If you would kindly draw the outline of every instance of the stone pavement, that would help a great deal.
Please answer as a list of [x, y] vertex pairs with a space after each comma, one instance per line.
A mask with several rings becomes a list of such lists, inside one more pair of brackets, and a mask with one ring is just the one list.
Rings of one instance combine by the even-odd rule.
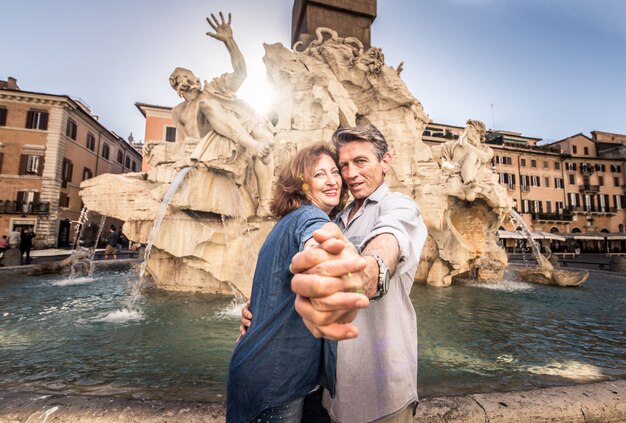
[[[420, 402], [414, 422], [425, 423], [484, 423], [601, 422], [626, 422], [626, 379], [582, 385], [557, 387], [515, 392], [480, 394], [462, 396], [425, 398]], [[7, 391], [0, 391], [0, 422], [77, 422], [112, 423], [116, 422], [133, 423], [197, 422], [220, 423], [225, 421], [224, 403], [146, 400], [74, 395], [68, 396], [51, 393], [31, 393]]]

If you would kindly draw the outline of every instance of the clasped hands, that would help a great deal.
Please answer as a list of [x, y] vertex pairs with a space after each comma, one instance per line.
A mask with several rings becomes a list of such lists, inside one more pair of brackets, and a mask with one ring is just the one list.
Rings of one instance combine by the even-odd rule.
[[366, 265], [365, 260], [361, 258], [355, 248], [343, 235], [338, 226], [333, 223], [328, 223], [313, 233], [313, 238], [319, 244], [295, 255], [292, 260], [290, 269], [294, 276], [291, 283], [292, 290], [296, 295], [295, 308], [303, 319], [305, 325], [316, 338], [322, 337], [333, 340], [351, 339], [358, 336], [358, 330], [352, 323], [359, 309], [366, 308], [369, 304], [369, 299], [362, 294], [364, 281], [362, 271]]

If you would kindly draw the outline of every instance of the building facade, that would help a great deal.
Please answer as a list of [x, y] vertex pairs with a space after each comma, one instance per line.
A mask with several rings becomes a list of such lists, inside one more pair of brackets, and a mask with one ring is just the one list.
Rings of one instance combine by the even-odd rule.
[[10, 230], [31, 227], [36, 233], [35, 248], [61, 247], [68, 246], [71, 241], [71, 222], [78, 220], [82, 206], [78, 192], [82, 181], [104, 173], [121, 173], [141, 170], [141, 154], [119, 136], [99, 123], [82, 102], [64, 95], [58, 95], [20, 90], [14, 78], [0, 82], [0, 233], [5, 234]]
[[[154, 105], [138, 102], [134, 104], [146, 120], [144, 138], [145, 142], [154, 141], [161, 141], [174, 142], [180, 139], [178, 138], [176, 127], [171, 114], [172, 107]], [[149, 170], [149, 164], [145, 161], [142, 166], [143, 171]]]
[[[514, 201], [515, 209], [530, 228], [550, 240], [550, 234], [554, 234], [550, 243], [553, 249], [562, 250], [569, 248], [598, 252], [626, 252], [626, 202], [625, 135], [593, 131], [592, 138], [580, 133], [549, 144], [540, 144], [541, 138], [526, 137], [519, 133], [504, 131], [487, 131], [487, 142], [494, 151], [492, 166], [499, 175], [500, 182]], [[440, 144], [450, 139], [458, 139], [465, 128], [431, 122], [426, 128], [423, 135], [424, 142], [430, 145]], [[509, 231], [519, 229], [514, 221], [504, 228]]]

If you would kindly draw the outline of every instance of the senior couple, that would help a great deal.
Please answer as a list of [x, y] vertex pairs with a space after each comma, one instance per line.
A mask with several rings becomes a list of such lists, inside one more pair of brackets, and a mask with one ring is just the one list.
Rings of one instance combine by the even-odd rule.
[[[259, 252], [249, 308], [245, 308], [242, 329], [230, 362], [227, 395], [227, 422], [411, 422], [417, 403], [417, 340], [416, 317], [409, 295], [427, 231], [416, 205], [409, 197], [389, 190], [384, 179], [390, 168], [391, 158], [386, 140], [372, 124], [337, 130], [333, 136], [334, 151], [323, 143], [301, 149], [280, 172], [270, 209], [279, 220]], [[347, 193], [346, 186], [355, 200], [341, 211]]]

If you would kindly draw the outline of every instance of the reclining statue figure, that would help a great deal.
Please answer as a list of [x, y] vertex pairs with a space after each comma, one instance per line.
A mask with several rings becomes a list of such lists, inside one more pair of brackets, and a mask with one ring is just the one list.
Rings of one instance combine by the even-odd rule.
[[[178, 132], [185, 141], [198, 141], [190, 157], [190, 164], [201, 162], [211, 169], [228, 173], [234, 173], [229, 165], [241, 154], [247, 153], [253, 159], [253, 168], [257, 181], [259, 199], [256, 214], [262, 217], [272, 216], [269, 207], [274, 166], [271, 150], [273, 143], [273, 133], [271, 123], [260, 115], [248, 104], [235, 96], [247, 75], [246, 64], [243, 56], [232, 34], [230, 13], [226, 23], [220, 11], [220, 22], [213, 14], [206, 20], [215, 32], [206, 32], [207, 35], [224, 43], [230, 55], [234, 72], [225, 73], [209, 82], [205, 81], [203, 88], [199, 79], [190, 70], [179, 67], [174, 70], [169, 79], [170, 85], [185, 100], [172, 109], [172, 115]], [[236, 178], [236, 182], [241, 185], [243, 181]]]

